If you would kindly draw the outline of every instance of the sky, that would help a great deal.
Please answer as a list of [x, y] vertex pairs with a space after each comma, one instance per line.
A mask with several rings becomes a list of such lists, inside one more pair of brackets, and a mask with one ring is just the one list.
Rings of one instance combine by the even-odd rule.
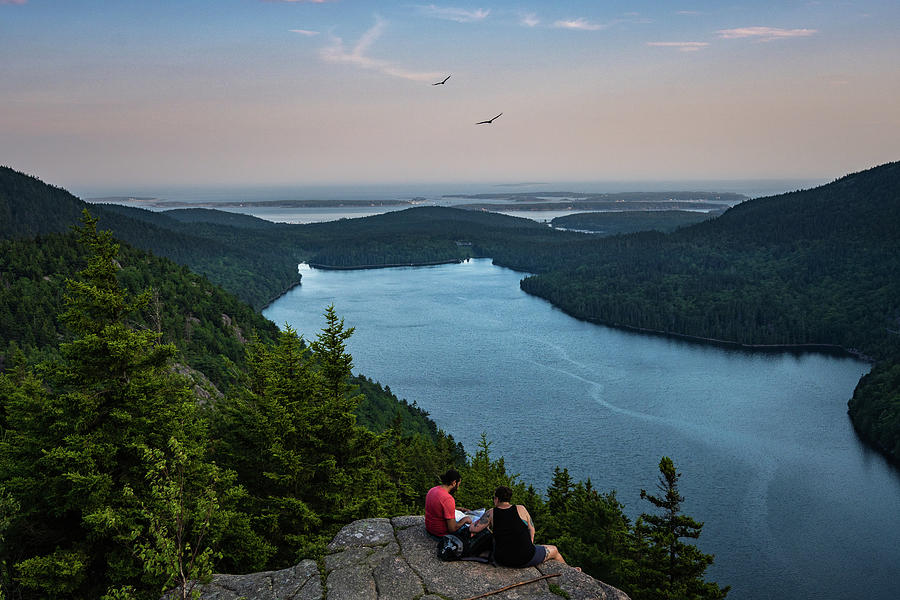
[[[0, 0], [0, 163], [65, 188], [119, 191], [163, 185], [204, 186], [357, 184], [403, 182], [493, 182], [712, 180], [771, 178], [831, 179], [900, 158], [900, 3], [895, 0], [827, 1], [589, 1], [479, 0], [471, 2], [260, 0]], [[492, 124], [475, 124], [502, 113]]]

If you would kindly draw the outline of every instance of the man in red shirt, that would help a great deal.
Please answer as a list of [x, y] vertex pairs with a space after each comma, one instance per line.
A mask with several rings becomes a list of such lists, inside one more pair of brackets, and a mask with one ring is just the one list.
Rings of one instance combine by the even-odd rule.
[[461, 477], [457, 470], [451, 468], [441, 476], [441, 484], [430, 489], [426, 495], [425, 504], [425, 524], [427, 532], [435, 536], [441, 537], [449, 533], [455, 532], [461, 527], [471, 522], [471, 518], [466, 516], [459, 520], [455, 518], [456, 507], [453, 495], [461, 483]]

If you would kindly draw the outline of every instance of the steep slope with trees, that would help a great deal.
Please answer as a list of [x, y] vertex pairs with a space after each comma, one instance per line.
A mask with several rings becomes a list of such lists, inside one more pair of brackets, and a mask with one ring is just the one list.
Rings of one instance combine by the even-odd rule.
[[239, 228], [223, 223], [208, 226], [201, 230], [160, 213], [101, 204], [89, 205], [63, 189], [51, 186], [7, 167], [0, 166], [0, 239], [20, 239], [52, 233], [66, 233], [77, 223], [82, 211], [87, 208], [100, 219], [100, 226], [113, 232], [116, 237], [136, 247], [170, 259], [193, 269], [257, 308], [261, 307], [299, 281], [296, 266], [298, 262], [281, 248], [252, 241], [256, 238], [241, 235], [247, 228], [246, 222]]
[[847, 177], [822, 188], [745, 202], [717, 218], [667, 235], [646, 233], [596, 241], [581, 262], [524, 280], [522, 289], [542, 296], [576, 316], [599, 322], [748, 344], [832, 344], [879, 356], [897, 346], [896, 325], [900, 312], [897, 302], [900, 237], [900, 191], [886, 182], [900, 180], [900, 164], [895, 163], [872, 171]]
[[[320, 552], [321, 541], [349, 519], [398, 513], [420, 503], [421, 465], [431, 465], [430, 473], [465, 460], [461, 448], [429, 421], [426, 414], [366, 380], [366, 393], [379, 397], [368, 409], [379, 433], [357, 423], [356, 413], [364, 399], [354, 386], [343, 341], [350, 333], [329, 309], [329, 325], [309, 348], [292, 332], [273, 333], [274, 326], [245, 305], [239, 305], [264, 324], [261, 333], [239, 343], [248, 358], [224, 362], [231, 378], [221, 398], [199, 398], [192, 381], [183, 375], [184, 315], [177, 314], [180, 281], [199, 288], [199, 297], [221, 295], [222, 306], [238, 302], [178, 265], [120, 246], [87, 215], [75, 241], [72, 234], [47, 236], [48, 243], [8, 242], [18, 258], [16, 278], [7, 267], [1, 273], [20, 290], [42, 290], [35, 282], [57, 285], [44, 299], [61, 311], [45, 340], [33, 335], [31, 347], [10, 334], [0, 378], [0, 593], [15, 598], [158, 598], [162, 589], [210, 574], [212, 568], [240, 572], [296, 562], [298, 551]], [[214, 359], [218, 341], [236, 335], [214, 331], [196, 348], [195, 365]], [[210, 318], [199, 311], [189, 322], [198, 332], [208, 323], [223, 323], [221, 312]], [[4, 296], [0, 308], [16, 304], [16, 298]], [[163, 284], [153, 289], [130, 288], [146, 283]]]
[[[893, 458], [900, 461], [900, 425], [894, 417], [899, 410], [884, 382], [899, 352], [900, 313], [900, 163], [889, 163], [813, 189], [743, 202], [717, 218], [670, 233], [642, 232], [605, 238], [556, 231], [529, 220], [490, 213], [443, 208], [415, 208], [372, 217], [306, 225], [271, 224], [251, 217], [191, 208], [163, 214], [120, 207], [100, 207], [103, 226], [111, 226], [124, 239], [195, 268], [259, 308], [297, 281], [296, 262], [307, 261], [335, 267], [436, 262], [472, 257], [492, 257], [497, 264], [536, 274], [522, 281], [524, 291], [543, 297], [576, 317], [606, 324], [724, 343], [846, 349], [877, 359], [873, 380], [855, 393], [850, 412], [858, 432]], [[66, 230], [81, 202], [64, 191], [2, 167], [0, 179], [0, 237]], [[45, 338], [53, 330], [42, 323], [26, 327], [22, 318], [6, 316], [11, 325]]]
[[[87, 219], [80, 233], [81, 243], [91, 249], [85, 268], [67, 286], [62, 320], [72, 334], [70, 340], [59, 345], [59, 355], [32, 370], [19, 363], [11, 373], [0, 376], [0, 398], [3, 409], [0, 448], [0, 492], [9, 502], [4, 545], [0, 554], [0, 575], [5, 590], [18, 590], [14, 597], [99, 597], [104, 594], [125, 593], [153, 579], [153, 568], [162, 549], [152, 544], [139, 554], [135, 542], [148, 525], [145, 511], [160, 518], [153, 507], [163, 500], [145, 481], [157, 452], [166, 461], [165, 448], [177, 448], [193, 457], [188, 473], [208, 476], [187, 478], [182, 491], [193, 496], [205, 488], [215, 495], [227, 494], [228, 478], [216, 480], [215, 467], [201, 456], [204, 424], [188, 381], [170, 368], [177, 350], [173, 344], [160, 344], [161, 332], [128, 326], [130, 318], [150, 304], [151, 294], [129, 295], [118, 280], [118, 247], [107, 232], [97, 232], [95, 220]], [[230, 510], [218, 513], [222, 526], [211, 533], [217, 538], [230, 530], [251, 548], [260, 543], [238, 532], [247, 531], [247, 516]], [[193, 537], [197, 531], [191, 526], [188, 536]]]
[[522, 280], [523, 290], [545, 298], [576, 317], [600, 323], [714, 341], [750, 345], [843, 348], [877, 360], [871, 377], [865, 379], [850, 403], [850, 414], [859, 433], [894, 460], [900, 460], [900, 407], [892, 375], [900, 349], [900, 163], [892, 163], [847, 176], [819, 188], [748, 201], [733, 208], [720, 217], [669, 234], [645, 233], [614, 237], [583, 246], [582, 260]]
[[[726, 343], [848, 349], [876, 359], [873, 381], [856, 392], [849, 411], [860, 434], [895, 460], [900, 460], [900, 425], [894, 417], [900, 411], [885, 383], [896, 359], [900, 326], [900, 235], [900, 163], [889, 163], [813, 189], [743, 202], [717, 218], [670, 233], [641, 232], [602, 239], [570, 232], [554, 231], [533, 221], [496, 214], [445, 208], [416, 208], [365, 218], [307, 225], [281, 225], [218, 211], [187, 209], [162, 214], [120, 207], [100, 207], [103, 227], [113, 225], [118, 236], [197, 269], [258, 308], [296, 282], [295, 262], [306, 261], [339, 267], [448, 261], [470, 256], [491, 257], [498, 264], [538, 275], [524, 279], [522, 289], [546, 299], [576, 317], [606, 324]], [[65, 192], [6, 168], [0, 168], [0, 237], [66, 230], [83, 203]], [[7, 323], [45, 339], [52, 331], [45, 316], [26, 328], [27, 319], [6, 315]]]
[[[187, 594], [191, 580], [219, 571], [242, 572], [288, 566], [310, 554], [315, 557], [341, 524], [356, 518], [421, 512], [425, 492], [448, 465], [464, 471], [468, 490], [485, 498], [497, 485], [512, 485], [535, 514], [547, 515], [542, 496], [507, 472], [502, 458], [492, 459], [486, 438], [472, 457], [417, 409], [364, 377], [351, 378], [352, 361], [343, 343], [351, 333], [331, 309], [326, 309], [327, 328], [307, 347], [292, 330], [278, 332], [257, 313], [186, 268], [118, 243], [87, 213], [79, 232], [7, 239], [0, 248], [0, 312], [4, 345], [0, 351], [0, 594], [17, 598], [158, 598], [163, 589], [180, 585]], [[636, 584], [625, 565], [642, 549], [629, 544], [629, 525], [613, 495], [597, 495], [588, 484], [576, 484], [574, 499], [548, 540], [585, 559], [588, 572], [605, 573], [623, 589]], [[488, 218], [496, 223], [468, 228], [487, 243], [499, 243], [505, 231], [523, 241], [544, 232], [518, 220]], [[209, 373], [221, 395], [200, 394], [202, 373]], [[477, 218], [439, 210], [446, 220], [463, 224]], [[599, 554], [592, 549], [593, 540], [611, 540]], [[454, 234], [464, 231], [438, 224]]]
[[[84, 267], [65, 281], [62, 342], [44, 352], [45, 360], [33, 367], [18, 350], [0, 375], [0, 540], [0, 593], [12, 598], [155, 598], [174, 585], [188, 595], [194, 582], [216, 571], [241, 572], [287, 567], [302, 558], [322, 556], [323, 546], [343, 523], [368, 516], [386, 516], [421, 511], [426, 490], [449, 464], [463, 469], [470, 492], [486, 496], [496, 485], [513, 485], [537, 514], [546, 514], [541, 496], [507, 473], [502, 459], [492, 459], [486, 439], [473, 457], [464, 457], [458, 445], [440, 431], [404, 433], [399, 405], [392, 424], [380, 433], [358, 425], [355, 414], [362, 399], [350, 377], [353, 362], [344, 345], [351, 332], [329, 306], [324, 329], [308, 347], [288, 328], [273, 340], [248, 343], [246, 367], [220, 400], [199, 402], [189, 381], [176, 370], [177, 345], [161, 343], [165, 332], [147, 325], [141, 314], [155, 299], [151, 289], [134, 294], [122, 284], [131, 257], [140, 270], [142, 254], [123, 255], [110, 234], [96, 230], [96, 220], [86, 214], [75, 253]], [[604, 564], [625, 564], [644, 551], [628, 542], [629, 524], [612, 496], [602, 498], [578, 483], [575, 490], [587, 490], [589, 503], [574, 503], [566, 509], [568, 536], [559, 538], [563, 548], [588, 549], [591, 539], [615, 539], [599, 562], [585, 566], [594, 573]], [[610, 578], [623, 587], [637, 585], [629, 570], [608, 569]], [[593, 512], [602, 506], [610, 518], [599, 521]]]
[[[217, 386], [224, 389], [235, 379], [230, 365], [243, 363], [244, 340], [256, 337], [266, 340], [274, 339], [277, 332], [275, 325], [248, 306], [187, 268], [124, 245], [117, 259], [121, 267], [118, 276], [125, 289], [136, 291], [151, 287], [155, 290], [148, 304], [130, 318], [163, 334], [162, 342], [177, 344], [185, 363], [200, 371]], [[67, 338], [68, 334], [58, 317], [64, 299], [67, 279], [73, 277], [83, 267], [84, 256], [73, 233], [48, 235], [38, 238], [0, 241], [0, 366], [13, 344], [28, 354], [46, 349]]]

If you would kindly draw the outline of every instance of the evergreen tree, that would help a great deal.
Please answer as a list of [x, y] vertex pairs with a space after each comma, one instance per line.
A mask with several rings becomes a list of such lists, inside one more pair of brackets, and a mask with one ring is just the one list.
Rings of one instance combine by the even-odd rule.
[[490, 448], [492, 443], [488, 440], [486, 434], [482, 433], [475, 454], [469, 456], [468, 464], [460, 469], [462, 483], [456, 495], [457, 504], [469, 509], [492, 507], [492, 498], [497, 487], [502, 486], [509, 487], [513, 492], [513, 504], [525, 504], [524, 500], [526, 496], [526, 485], [519, 481], [519, 475], [507, 472], [504, 458], [502, 456], [496, 459], [492, 458]]
[[387, 514], [399, 504], [396, 489], [387, 478], [384, 467], [385, 457], [380, 437], [356, 424], [356, 413], [362, 397], [351, 383], [352, 357], [347, 351], [346, 340], [354, 333], [354, 328], [345, 328], [343, 319], [337, 316], [332, 304], [325, 311], [326, 325], [310, 345], [314, 355], [317, 372], [322, 383], [320, 401], [313, 416], [314, 435], [318, 442], [316, 452], [325, 459], [319, 462], [316, 483], [320, 487], [325, 509], [332, 513], [332, 519], [339, 523], [352, 519]]
[[384, 458], [384, 471], [396, 490], [400, 504], [399, 510], [407, 514], [419, 512], [424, 508], [425, 493], [438, 481], [438, 474], [444, 472], [449, 465], [460, 469], [465, 463], [465, 453], [453, 439], [442, 431], [438, 431], [434, 437], [420, 433], [401, 436], [402, 427], [398, 412], [398, 417], [390, 428], [381, 437], [381, 453]]
[[236, 389], [217, 405], [214, 415], [215, 436], [219, 441], [215, 451], [219, 463], [235, 470], [252, 498], [250, 510], [254, 517], [254, 527], [267, 541], [274, 552], [266, 567], [283, 567], [293, 563], [324, 541], [315, 535], [322, 525], [322, 520], [312, 504], [317, 491], [313, 484], [316, 468], [315, 459], [309, 451], [312, 440], [312, 414], [317, 401], [319, 382], [310, 367], [309, 351], [294, 330], [289, 327], [280, 333], [274, 345], [256, 341], [247, 348], [247, 387]]
[[327, 307], [325, 313], [326, 325], [317, 335], [315, 340], [310, 345], [315, 355], [317, 363], [326, 391], [332, 401], [340, 401], [349, 403], [358, 402], [359, 397], [349, 397], [350, 385], [350, 377], [352, 369], [352, 356], [346, 351], [346, 340], [350, 338], [354, 332], [354, 327], [345, 328], [343, 319], [338, 317], [333, 304]]
[[[124, 490], [126, 498], [132, 499], [147, 524], [146, 530], [137, 529], [133, 531], [135, 552], [142, 560], [145, 572], [161, 581], [161, 592], [168, 592], [167, 598], [187, 600], [194, 597], [193, 591], [198, 583], [207, 581], [211, 578], [216, 561], [223, 554], [208, 543], [215, 533], [214, 524], [221, 516], [222, 507], [217, 487], [223, 476], [216, 466], [202, 461], [202, 457], [190, 456], [187, 450], [174, 435], [170, 440], [168, 454], [158, 449], [144, 448], [144, 458], [150, 469], [147, 474], [148, 492], [139, 494], [127, 485]], [[127, 586], [118, 590], [119, 597], [131, 597], [134, 589]], [[197, 482], [206, 483], [198, 493], [193, 491]]]
[[661, 496], [652, 495], [641, 489], [641, 497], [662, 511], [662, 514], [642, 514], [635, 525], [632, 537], [633, 566], [629, 573], [630, 585], [627, 591], [635, 597], [645, 600], [720, 600], [726, 596], [731, 587], [720, 588], [716, 583], [703, 581], [703, 575], [714, 559], [712, 555], [701, 553], [696, 546], [682, 542], [682, 538], [697, 539], [700, 535], [703, 524], [686, 515], [681, 514], [681, 504], [684, 500], [678, 490], [678, 480], [682, 474], [677, 472], [672, 460], [664, 455], [659, 464], [658, 490]]
[[256, 529], [278, 550], [269, 563], [270, 569], [294, 564], [300, 559], [322, 553], [325, 544], [341, 525], [354, 519], [390, 514], [401, 504], [395, 483], [387, 477], [384, 439], [356, 424], [355, 411], [360, 399], [349, 383], [352, 360], [344, 344], [352, 330], [344, 330], [343, 323], [329, 306], [326, 327], [308, 349], [294, 330], [287, 326], [274, 345], [254, 343], [248, 351], [248, 388], [227, 397], [217, 408], [216, 436], [222, 438], [216, 454], [224, 464], [235, 470], [253, 498]]
[[573, 482], [567, 468], [561, 469], [557, 466], [554, 470], [552, 482], [547, 491], [547, 498], [548, 508], [552, 515], [561, 515], [567, 511], [570, 497], [572, 492]]
[[558, 546], [569, 562], [581, 566], [584, 571], [612, 585], [617, 585], [621, 580], [622, 558], [629, 529], [629, 522], [614, 492], [603, 494], [594, 489], [591, 481], [573, 483], [567, 469], [556, 467], [551, 485], [547, 489], [547, 513], [540, 528], [542, 539]]
[[5, 409], [7, 430], [0, 443], [0, 477], [4, 490], [21, 508], [11, 519], [2, 553], [4, 582], [15, 581], [17, 598], [99, 598], [108, 591], [128, 589], [158, 597], [161, 574], [147, 570], [133, 542], [146, 529], [147, 520], [124, 489], [131, 489], [139, 502], [150, 504], [150, 493], [145, 483], [147, 450], [166, 452], [171, 438], [177, 438], [193, 458], [203, 456], [204, 430], [188, 383], [172, 369], [175, 347], [160, 343], [158, 332], [133, 327], [134, 316], [145, 304], [150, 294], [131, 296], [118, 284], [117, 246], [108, 232], [97, 232], [95, 219], [85, 212], [79, 238], [88, 253], [87, 265], [78, 278], [68, 281], [67, 309], [62, 317], [72, 333], [72, 340], [60, 345], [60, 360], [44, 364], [35, 372], [20, 370], [0, 377], [0, 400]]

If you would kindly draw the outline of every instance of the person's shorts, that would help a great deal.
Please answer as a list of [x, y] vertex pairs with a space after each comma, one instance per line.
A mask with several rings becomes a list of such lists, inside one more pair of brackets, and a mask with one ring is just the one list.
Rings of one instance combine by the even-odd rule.
[[533, 556], [531, 560], [522, 567], [531, 567], [536, 566], [542, 563], [546, 560], [547, 554], [547, 548], [542, 545], [535, 545], [535, 551]]

